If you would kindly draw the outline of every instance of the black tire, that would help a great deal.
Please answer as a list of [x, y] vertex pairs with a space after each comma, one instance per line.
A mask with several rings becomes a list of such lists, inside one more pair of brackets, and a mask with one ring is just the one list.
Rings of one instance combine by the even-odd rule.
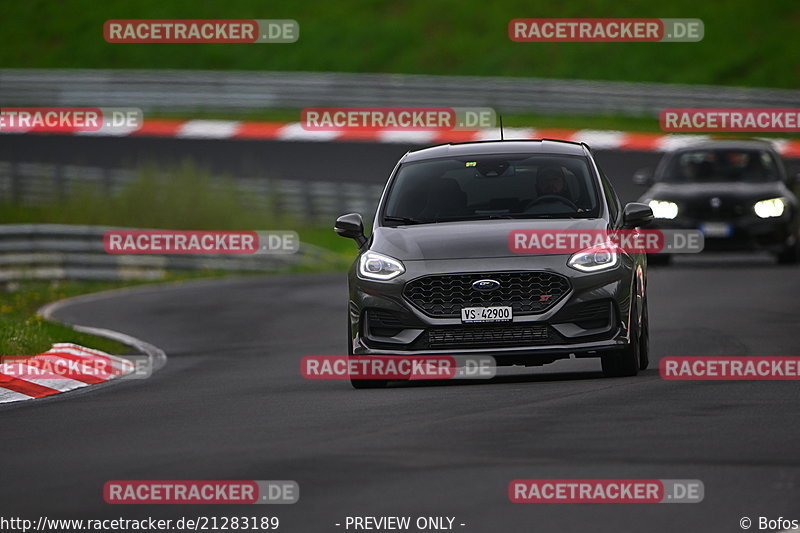
[[642, 323], [640, 338], [639, 370], [644, 370], [648, 368], [649, 364], [649, 317], [647, 301], [646, 295], [644, 298]]
[[659, 254], [647, 254], [648, 265], [661, 266], [668, 266], [671, 262], [672, 258], [671, 254], [657, 253]]
[[609, 353], [601, 356], [602, 369], [605, 377], [629, 377], [637, 375], [641, 362], [641, 337], [638, 324], [635, 320], [631, 326], [631, 341], [624, 349]]
[[787, 246], [784, 250], [777, 254], [777, 260], [778, 264], [794, 265], [800, 262], [800, 245], [796, 244], [795, 245]]
[[[353, 379], [351, 376], [350, 383], [354, 389], [368, 389], [383, 388], [388, 385], [388, 380], [372, 379]], [[353, 356], [352, 338], [351, 326], [348, 313], [347, 330], [348, 358], [349, 357]]]
[[354, 389], [368, 389], [385, 388], [388, 384], [389, 380], [371, 379], [354, 379], [350, 379], [351, 384]]

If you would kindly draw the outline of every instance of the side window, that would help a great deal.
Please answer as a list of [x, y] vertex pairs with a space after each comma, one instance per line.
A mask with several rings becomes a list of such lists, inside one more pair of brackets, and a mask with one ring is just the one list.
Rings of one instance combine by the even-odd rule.
[[612, 220], [617, 222], [621, 209], [621, 205], [618, 197], [613, 187], [601, 169], [598, 167], [600, 173], [603, 190], [606, 197]]

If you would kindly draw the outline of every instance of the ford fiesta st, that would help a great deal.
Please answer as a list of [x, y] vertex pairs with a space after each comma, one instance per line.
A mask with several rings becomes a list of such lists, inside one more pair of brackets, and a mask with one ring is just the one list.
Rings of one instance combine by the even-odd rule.
[[[601, 358], [605, 376], [631, 376], [648, 366], [648, 330], [646, 256], [600, 246], [569, 253], [520, 254], [509, 247], [509, 233], [515, 230], [610, 230], [636, 228], [651, 222], [652, 210], [644, 204], [632, 203], [623, 206], [585, 144], [548, 140], [534, 141], [502, 141], [450, 144], [410, 152], [401, 158], [389, 179], [377, 209], [373, 232], [366, 237], [361, 214], [348, 214], [337, 219], [334, 231], [357, 242], [360, 252], [349, 273], [348, 339], [350, 356], [492, 355], [499, 365], [543, 365], [569, 356]], [[386, 386], [386, 380], [352, 379], [355, 388]]]
[[[718, 140], [705, 142], [676, 150], [665, 155], [652, 175], [643, 169], [633, 179], [640, 184], [652, 185], [639, 200], [650, 205], [656, 218], [653, 227], [663, 229], [698, 229], [704, 233], [705, 251], [765, 250], [773, 253], [780, 263], [797, 263], [800, 258], [800, 240], [798, 236], [798, 201], [789, 188], [795, 180], [787, 175], [781, 159], [769, 143], [758, 141], [732, 140]], [[670, 255], [660, 254], [655, 259], [666, 263]]]

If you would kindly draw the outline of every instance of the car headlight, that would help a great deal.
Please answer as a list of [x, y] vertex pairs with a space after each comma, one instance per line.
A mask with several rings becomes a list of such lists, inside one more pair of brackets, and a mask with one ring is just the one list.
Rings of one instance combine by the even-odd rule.
[[392, 279], [404, 273], [405, 269], [402, 263], [398, 260], [388, 256], [375, 252], [367, 251], [359, 258], [359, 267], [358, 272], [360, 277], [367, 279], [384, 281]]
[[779, 197], [760, 201], [754, 204], [754, 208], [755, 214], [761, 218], [781, 217], [785, 209], [785, 204], [784, 199]]
[[607, 270], [615, 268], [618, 264], [621, 251], [615, 244], [605, 244], [590, 248], [577, 252], [571, 256], [567, 263], [571, 267], [582, 272], [595, 272]]
[[651, 200], [648, 205], [652, 210], [655, 218], [670, 219], [674, 219], [678, 214], [679, 209], [677, 204], [673, 202], [667, 201]]

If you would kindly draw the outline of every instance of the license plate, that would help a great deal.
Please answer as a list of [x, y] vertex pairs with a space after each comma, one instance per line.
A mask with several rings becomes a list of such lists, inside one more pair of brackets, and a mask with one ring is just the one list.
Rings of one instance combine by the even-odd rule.
[[704, 236], [714, 238], [723, 238], [730, 237], [732, 233], [732, 227], [729, 223], [715, 222], [708, 222], [700, 224], [700, 229]]
[[500, 322], [511, 321], [513, 317], [512, 307], [508, 306], [493, 306], [491, 307], [473, 307], [461, 309], [461, 317], [462, 323], [489, 322]]

